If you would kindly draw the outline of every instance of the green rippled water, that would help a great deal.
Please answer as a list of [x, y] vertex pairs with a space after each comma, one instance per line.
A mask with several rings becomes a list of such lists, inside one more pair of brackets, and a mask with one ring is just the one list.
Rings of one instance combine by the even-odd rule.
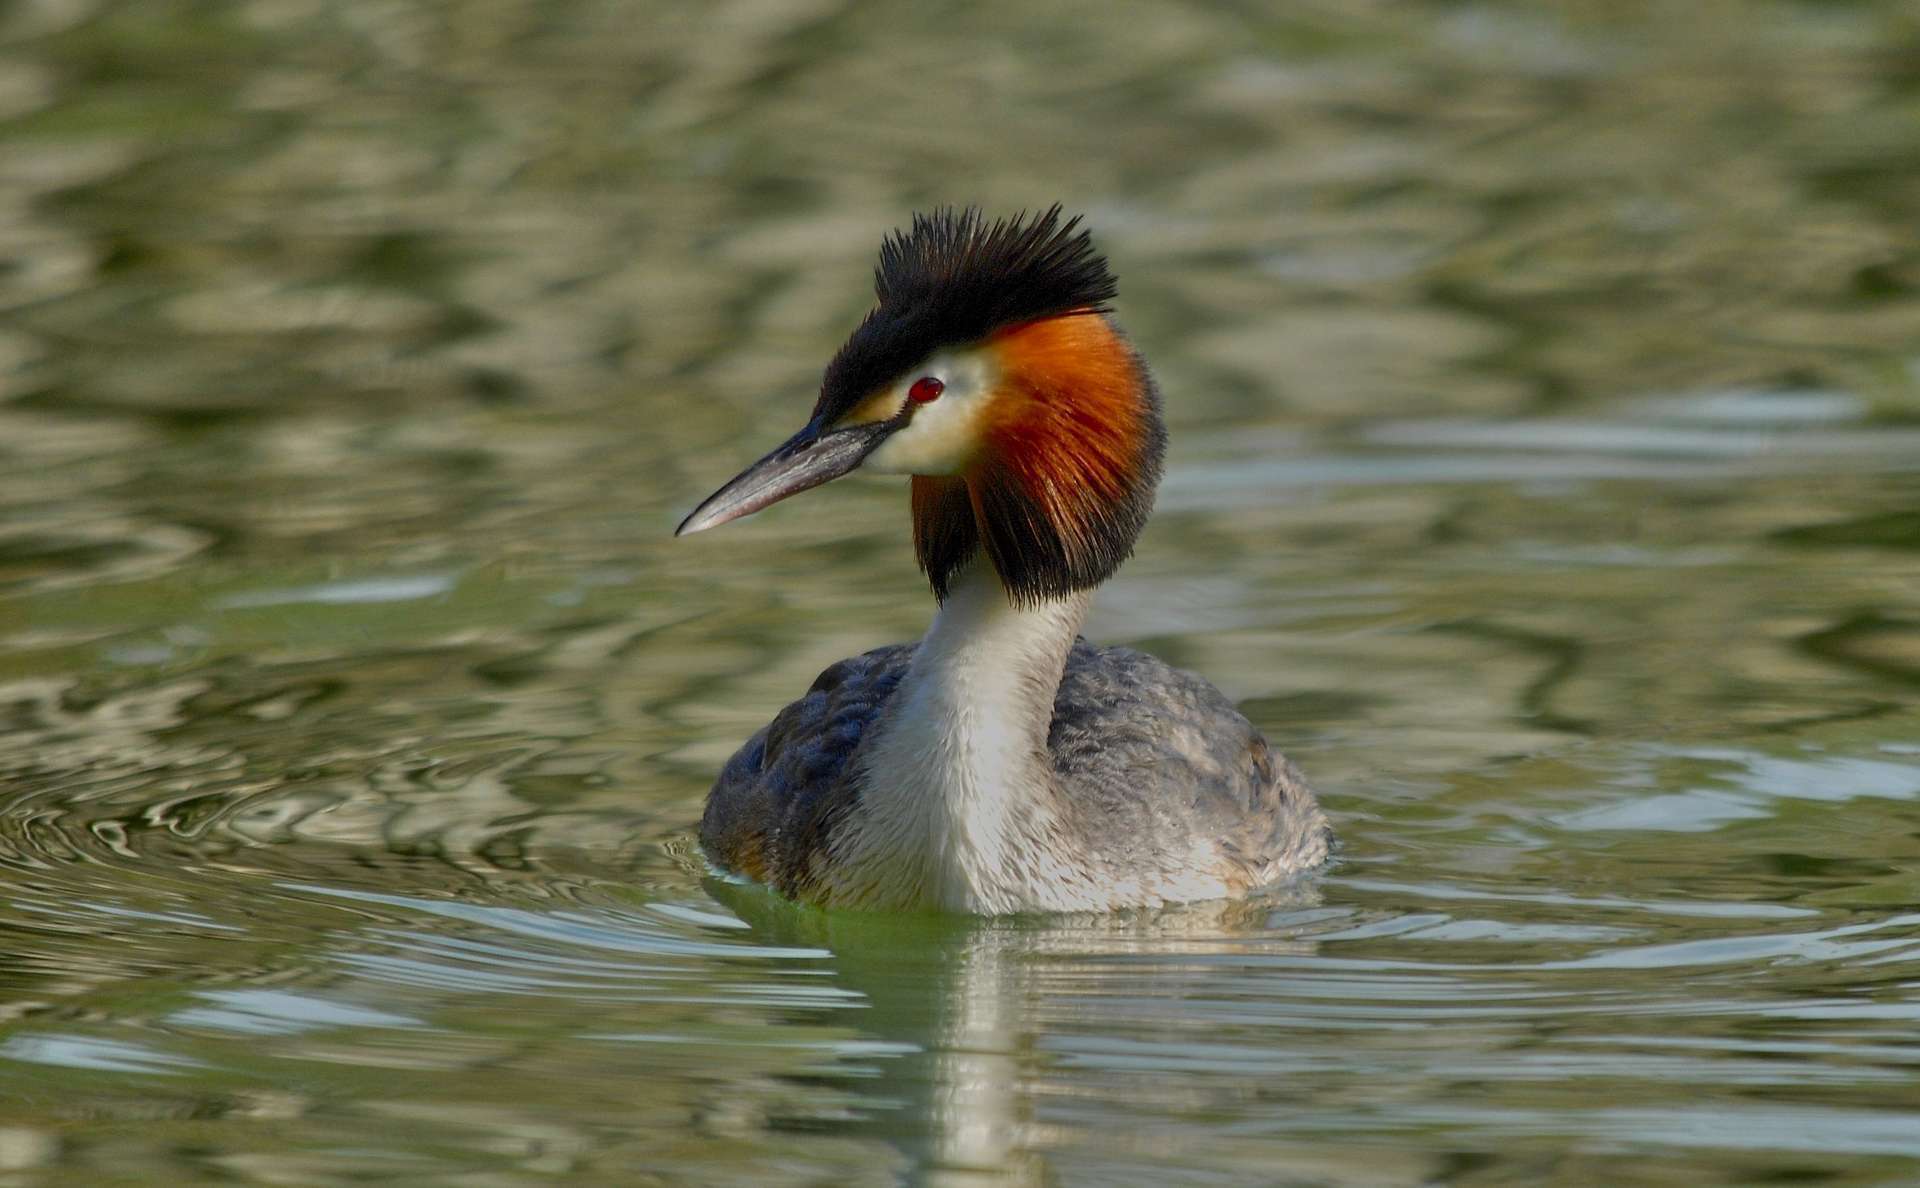
[[[823, 0], [667, 4], [47, 0], [0, 11], [0, 1184], [1900, 1184], [1920, 1171], [1920, 20], [1906, 3], [866, 5]], [[856, 479], [697, 541], [668, 537], [687, 507], [802, 420], [821, 366], [861, 311], [879, 234], [936, 201], [1030, 208], [1058, 200], [1085, 212], [1121, 276], [1120, 317], [1160, 372], [1174, 437], [1160, 512], [1090, 628], [1208, 674], [1314, 777], [1344, 839], [1337, 865], [1284, 897], [1113, 919], [942, 921], [822, 917], [704, 876], [689, 835], [717, 764], [829, 661], [922, 630], [931, 606], [912, 564], [898, 483]]]

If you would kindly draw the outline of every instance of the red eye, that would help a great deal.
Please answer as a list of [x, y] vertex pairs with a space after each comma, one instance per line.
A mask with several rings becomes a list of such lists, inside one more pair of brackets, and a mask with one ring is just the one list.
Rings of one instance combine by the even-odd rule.
[[908, 390], [908, 398], [911, 402], [923, 404], [932, 402], [940, 396], [944, 390], [944, 384], [940, 379], [930, 376], [923, 376], [915, 381]]

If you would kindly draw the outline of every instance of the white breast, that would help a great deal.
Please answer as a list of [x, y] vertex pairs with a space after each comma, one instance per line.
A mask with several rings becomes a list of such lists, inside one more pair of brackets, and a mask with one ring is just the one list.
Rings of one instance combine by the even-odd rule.
[[1065, 831], [1045, 742], [1064, 661], [1087, 609], [1085, 596], [1023, 609], [1011, 606], [991, 567], [977, 561], [954, 585], [860, 760], [861, 807], [835, 840], [830, 879], [833, 903], [849, 906], [993, 913], [1027, 910], [1101, 910], [1110, 899], [1110, 889], [1097, 886]]

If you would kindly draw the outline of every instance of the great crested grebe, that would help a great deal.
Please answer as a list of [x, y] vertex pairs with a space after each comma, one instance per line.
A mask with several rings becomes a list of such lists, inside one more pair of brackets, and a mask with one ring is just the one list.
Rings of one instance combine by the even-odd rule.
[[1328, 823], [1300, 775], [1212, 684], [1131, 649], [1096, 647], [1077, 637], [1094, 589], [1116, 571], [1145, 525], [1161, 470], [1165, 436], [1155, 381], [1108, 314], [1117, 284], [1076, 218], [1062, 223], [1058, 205], [1037, 217], [985, 222], [975, 208], [920, 215], [881, 244], [875, 306], [831, 361], [810, 419], [797, 434], [710, 496], [676, 530], [682, 536], [738, 518], [857, 469], [910, 476], [915, 551], [941, 605], [924, 639], [839, 661], [730, 759], [709, 794], [699, 837], [709, 860], [807, 903], [836, 907], [966, 912], [1101, 911], [1237, 895], [1321, 863], [1328, 852]]

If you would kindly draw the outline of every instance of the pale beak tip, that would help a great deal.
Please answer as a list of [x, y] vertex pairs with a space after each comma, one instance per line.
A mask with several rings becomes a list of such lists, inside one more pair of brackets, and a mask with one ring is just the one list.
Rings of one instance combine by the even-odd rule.
[[884, 424], [834, 431], [823, 436], [811, 425], [728, 482], [689, 514], [674, 531], [677, 538], [712, 528], [752, 514], [772, 504], [852, 471], [889, 429]]

